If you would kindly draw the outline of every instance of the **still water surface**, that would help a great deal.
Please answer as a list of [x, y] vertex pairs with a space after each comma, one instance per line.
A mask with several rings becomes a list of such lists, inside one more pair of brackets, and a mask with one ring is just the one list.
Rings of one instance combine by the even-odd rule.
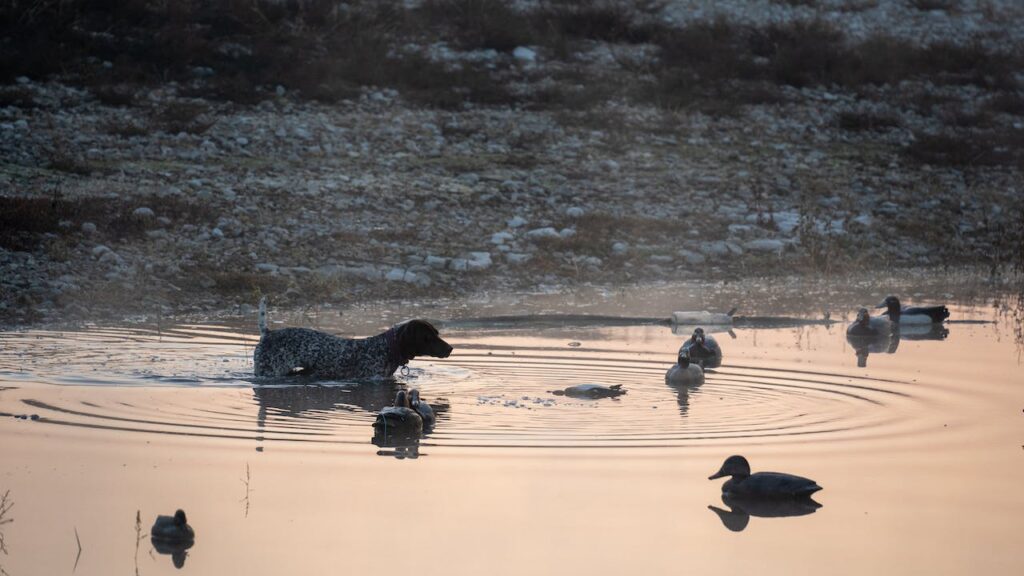
[[[2, 574], [293, 574], [406, 572], [460, 574], [740, 574], [1020, 574], [1024, 569], [1024, 377], [1016, 321], [985, 307], [952, 307], [954, 320], [983, 319], [993, 324], [950, 324], [947, 333], [913, 333], [861, 357], [845, 339], [845, 324], [713, 332], [725, 351], [725, 362], [696, 389], [673, 389], [663, 381], [685, 336], [663, 326], [448, 326], [442, 334], [457, 350], [448, 360], [416, 361], [392, 383], [286, 386], [253, 382], [250, 376], [255, 333], [250, 321], [0, 333], [0, 494], [8, 491], [13, 522], [0, 525]], [[745, 454], [754, 469], [784, 471], [811, 477], [825, 488], [815, 496], [822, 508], [747, 509], [722, 502], [719, 481], [708, 481], [727, 455]], [[398, 386], [416, 386], [439, 413], [436, 429], [414, 446], [373, 442], [373, 413], [391, 402]], [[184, 507], [197, 536], [180, 570], [147, 539], [154, 517]], [[622, 384], [629, 392], [620, 398], [589, 401], [551, 395], [549, 391], [580, 383]], [[320, 320], [320, 328], [355, 336], [341, 318]]]

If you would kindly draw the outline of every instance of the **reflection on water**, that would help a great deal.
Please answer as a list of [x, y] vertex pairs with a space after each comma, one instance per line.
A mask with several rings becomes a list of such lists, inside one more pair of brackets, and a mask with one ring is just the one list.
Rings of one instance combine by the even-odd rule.
[[901, 340], [945, 340], [949, 334], [949, 330], [944, 324], [934, 323], [921, 325], [907, 324], [893, 324], [890, 330], [876, 335], [863, 335], [847, 334], [846, 338], [850, 345], [854, 348], [857, 359], [857, 366], [862, 368], [867, 366], [867, 360], [870, 353], [895, 354], [899, 347]]
[[799, 498], [783, 498], [773, 499], [736, 497], [724, 494], [720, 497], [728, 510], [710, 504], [708, 508], [717, 514], [723, 525], [729, 530], [735, 532], [743, 531], [747, 527], [750, 517], [774, 518], [809, 515], [823, 506], [809, 497]]
[[195, 544], [191, 541], [185, 542], [169, 542], [151, 538], [151, 544], [156, 551], [162, 555], [170, 555], [172, 563], [174, 567], [180, 569], [184, 566], [188, 553], [187, 551]]
[[[201, 547], [178, 550], [143, 547], [137, 558], [139, 574], [168, 573], [187, 562], [190, 574], [251, 574], [371, 572], [387, 557], [390, 569], [421, 572], [566, 573], [678, 572], [680, 553], [697, 573], [814, 573], [949, 572], [949, 565], [1005, 574], [1018, 557], [1020, 517], [1024, 517], [1019, 421], [1024, 394], [1010, 319], [983, 308], [955, 308], [954, 319], [996, 318], [1000, 324], [959, 324], [869, 344], [868, 354], [898, 353], [856, 368], [856, 349], [839, 326], [740, 328], [719, 339], [725, 360], [698, 388], [666, 385], [665, 374], [687, 334], [675, 335], [666, 325], [446, 329], [456, 354], [446, 360], [417, 361], [393, 382], [280, 384], [251, 381], [254, 329], [210, 324], [166, 327], [158, 333], [143, 327], [0, 334], [0, 483], [20, 498], [17, 530], [7, 530], [8, 553], [0, 561], [9, 574], [65, 574], [74, 562], [73, 527], [80, 531], [85, 551], [75, 574], [133, 573], [130, 518], [139, 510], [186, 508], [203, 530]], [[809, 474], [829, 487], [821, 515], [815, 501], [752, 502], [728, 497], [711, 507], [727, 530], [705, 514], [721, 490], [705, 479], [724, 453], [741, 453]], [[374, 417], [402, 389], [419, 388], [438, 413], [437, 427], [420, 439], [372, 433]], [[617, 401], [589, 401], [546, 393], [588, 382], [630, 390]], [[252, 463], [258, 504], [249, 513], [238, 474]], [[853, 545], [868, 550], [837, 569], [834, 553]], [[616, 532], [616, 547], [594, 547], [593, 532]], [[394, 527], [414, 554], [394, 554]], [[739, 539], [730, 533], [748, 527], [751, 515], [761, 519]], [[793, 555], [792, 542], [820, 542]], [[972, 363], [951, 351], [972, 349]], [[893, 482], [926, 475], [928, 483]], [[893, 546], [870, 546], [882, 538]]]

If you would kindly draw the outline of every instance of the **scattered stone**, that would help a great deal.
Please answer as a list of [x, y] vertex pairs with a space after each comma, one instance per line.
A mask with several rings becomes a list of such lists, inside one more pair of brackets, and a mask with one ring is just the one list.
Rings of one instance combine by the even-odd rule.
[[554, 227], [544, 227], [530, 230], [526, 233], [526, 237], [534, 240], [539, 239], [549, 239], [560, 238], [559, 232]]

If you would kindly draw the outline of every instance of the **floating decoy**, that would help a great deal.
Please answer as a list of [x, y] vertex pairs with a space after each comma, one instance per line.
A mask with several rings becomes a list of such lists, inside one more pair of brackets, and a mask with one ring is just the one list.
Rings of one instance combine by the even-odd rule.
[[705, 378], [703, 369], [698, 365], [690, 362], [690, 357], [686, 354], [679, 354], [677, 363], [670, 368], [666, 374], [665, 379], [667, 384], [674, 386], [697, 386], [704, 383]]
[[424, 428], [430, 428], [434, 425], [436, 418], [433, 410], [431, 406], [420, 398], [420, 391], [417, 389], [412, 389], [409, 394], [410, 400], [410, 407], [419, 414], [422, 420]]
[[887, 316], [891, 321], [899, 323], [918, 324], [940, 323], [950, 316], [949, 309], [945, 306], [915, 307], [902, 307], [899, 299], [895, 296], [888, 296], [876, 308], [887, 308], [881, 316]]
[[623, 390], [621, 384], [607, 386], [596, 384], [581, 384], [560, 390], [550, 391], [555, 395], [563, 395], [575, 398], [589, 399], [612, 398], [625, 394], [627, 390]]
[[721, 348], [715, 339], [711, 335], [706, 335], [703, 328], [699, 327], [695, 329], [691, 338], [684, 342], [678, 352], [681, 355], [685, 354], [690, 358], [690, 362], [697, 364], [703, 369], [720, 367], [723, 357]]
[[731, 325], [733, 322], [733, 316], [738, 309], [734, 308], [726, 313], [719, 313], [704, 311], [674, 311], [671, 318], [673, 324], [682, 325]]
[[186, 516], [184, 510], [178, 509], [173, 516], [159, 515], [151, 529], [151, 535], [152, 539], [170, 543], [186, 543], [194, 540], [194, 532], [191, 526], [188, 525]]
[[893, 323], [885, 316], [871, 317], [867, 308], [859, 308], [856, 319], [847, 329], [847, 335], [853, 337], [865, 337], [869, 338], [887, 335], [892, 331]]
[[822, 489], [815, 481], [802, 477], [783, 473], [769, 472], [759, 472], [751, 475], [749, 463], [743, 456], [735, 455], [726, 459], [721, 468], [717, 473], [709, 477], [709, 480], [731, 476], [722, 486], [722, 492], [731, 496], [753, 498], [792, 498], [807, 497]]
[[394, 406], [384, 408], [379, 412], [373, 425], [374, 429], [380, 429], [386, 432], [398, 431], [419, 435], [423, 430], [423, 420], [419, 413], [410, 407], [406, 390], [398, 390]]

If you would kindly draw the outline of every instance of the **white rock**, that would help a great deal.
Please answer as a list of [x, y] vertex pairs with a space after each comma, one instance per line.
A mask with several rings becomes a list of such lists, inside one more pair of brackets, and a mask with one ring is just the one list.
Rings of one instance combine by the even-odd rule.
[[112, 252], [110, 248], [106, 246], [101, 244], [94, 247], [91, 252], [92, 252], [93, 257], [99, 257], [108, 252]]
[[584, 215], [584, 211], [582, 208], [574, 206], [567, 209], [566, 212], [566, 216], [570, 218], [579, 218]]
[[404, 269], [400, 268], [394, 268], [385, 275], [385, 279], [389, 281], [407, 281], [407, 276], [411, 274], [414, 278], [416, 273], [409, 272]]
[[221, 239], [225, 237], [224, 233], [219, 227], [215, 227], [211, 232], [211, 237], [212, 237], [216, 239]]
[[86, 234], [92, 234], [96, 233], [97, 229], [96, 225], [91, 222], [84, 222], [81, 226], [82, 232]]
[[565, 239], [569, 238], [576, 235], [576, 230], [573, 228], [565, 228], [560, 230], [558, 234], [560, 238]]
[[536, 52], [529, 48], [522, 46], [514, 48], [513, 57], [517, 60], [523, 63], [532, 63], [536, 62], [537, 56]]
[[277, 273], [279, 268], [278, 265], [271, 263], [258, 263], [256, 266], [257, 271], [261, 272], [265, 272], [273, 274]]
[[440, 257], [432, 255], [428, 255], [425, 259], [425, 264], [433, 268], [444, 268], [448, 265], [449, 259], [444, 257]]
[[785, 248], [785, 243], [780, 240], [774, 239], [758, 239], [745, 242], [744, 247], [748, 250], [762, 252], [780, 252]]
[[544, 227], [530, 230], [526, 232], [526, 236], [531, 239], [550, 238], [559, 238], [560, 236], [558, 231], [552, 227]]
[[241, 146], [247, 146], [249, 143], [249, 139], [245, 137], [237, 137], [235, 140], [238, 145]]
[[524, 263], [531, 259], [533, 255], [522, 253], [513, 252], [509, 252], [504, 255], [507, 262], [511, 264], [519, 264]]
[[450, 261], [449, 265], [450, 269], [458, 271], [464, 271], [468, 269], [468, 260], [461, 258], [455, 258]]
[[467, 261], [467, 268], [471, 270], [482, 270], [491, 267], [492, 263], [490, 252], [471, 252], [470, 254], [471, 258]]
[[147, 207], [140, 207], [135, 209], [132, 213], [134, 217], [139, 218], [152, 218], [156, 216], [153, 210]]
[[613, 254], [621, 255], [626, 253], [628, 251], [629, 247], [628, 243], [619, 241], [612, 243], [612, 250]]
[[490, 241], [491, 243], [497, 245], [501, 245], [508, 241], [513, 239], [514, 237], [511, 233], [507, 232], [499, 232], [492, 234]]
[[506, 223], [509, 228], [518, 228], [523, 226], [527, 224], [527, 220], [526, 220], [521, 217], [517, 215], [507, 221]]

